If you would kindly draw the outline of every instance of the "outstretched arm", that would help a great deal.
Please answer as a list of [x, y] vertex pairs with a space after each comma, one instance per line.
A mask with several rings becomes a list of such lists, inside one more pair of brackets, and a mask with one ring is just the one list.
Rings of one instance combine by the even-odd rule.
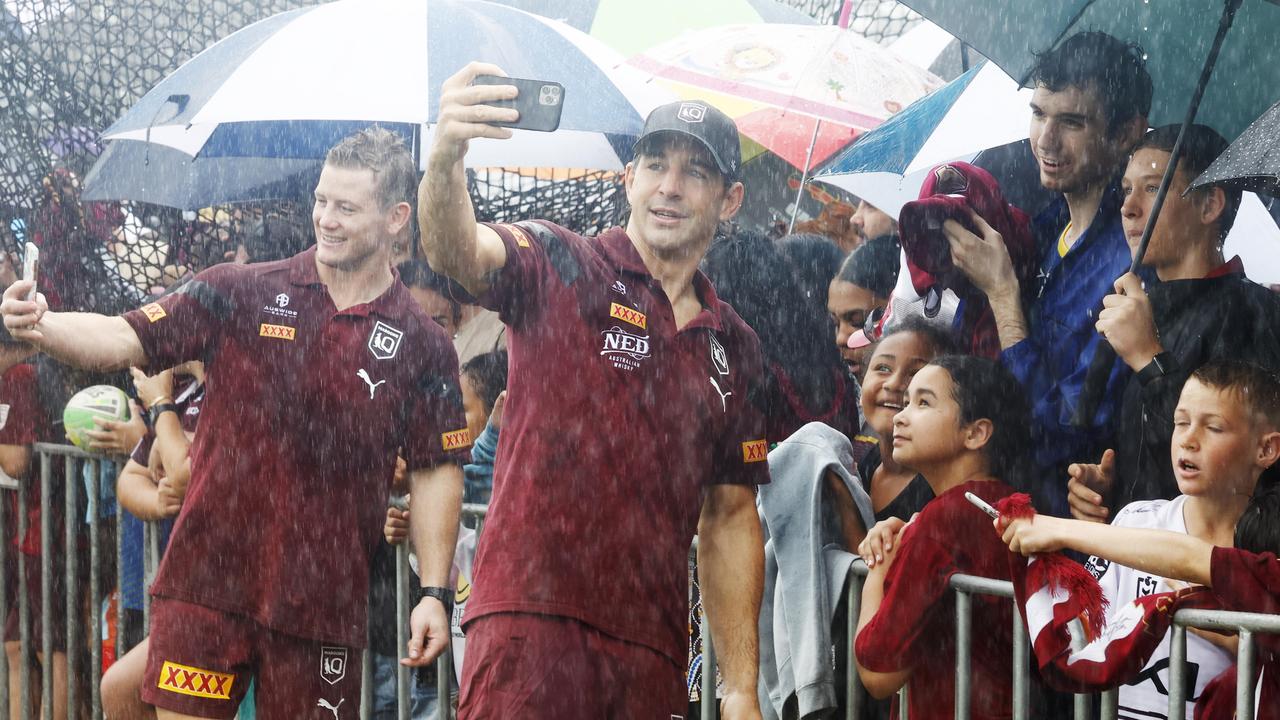
[[759, 661], [758, 619], [762, 595], [764, 566], [763, 537], [751, 485], [717, 484], [706, 490], [698, 527], [698, 575], [704, 606], [725, 687], [721, 715], [727, 719], [760, 718], [757, 696], [757, 676]]
[[425, 174], [419, 188], [419, 218], [422, 251], [433, 269], [459, 282], [471, 293], [478, 294], [488, 287], [488, 275], [506, 265], [506, 248], [496, 233], [477, 223], [468, 192], [463, 161], [471, 138], [505, 139], [511, 137], [511, 130], [487, 124], [491, 122], [513, 121], [519, 117], [515, 109], [489, 107], [483, 103], [516, 97], [515, 86], [471, 86], [471, 82], [478, 75], [506, 75], [498, 66], [472, 62], [446, 81], [441, 88], [441, 104]]
[[148, 363], [138, 336], [123, 318], [87, 313], [62, 313], [50, 312], [43, 296], [38, 294], [35, 300], [28, 301], [24, 299], [32, 286], [32, 281], [17, 281], [4, 292], [0, 310], [5, 326], [14, 338], [28, 343], [56, 359], [75, 367], [94, 370], [118, 370], [132, 365], [143, 366]]
[[1002, 518], [995, 521], [996, 528], [1011, 551], [1025, 555], [1068, 549], [1096, 556], [1161, 577], [1183, 580], [1202, 585], [1211, 585], [1211, 558], [1213, 545], [1189, 535], [1169, 531], [1119, 527], [1037, 514], [1034, 518], [1009, 521]]

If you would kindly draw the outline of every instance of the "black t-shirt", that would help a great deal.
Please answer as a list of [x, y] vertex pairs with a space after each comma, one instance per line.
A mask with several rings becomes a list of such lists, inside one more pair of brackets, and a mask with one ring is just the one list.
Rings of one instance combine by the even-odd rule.
[[[875, 513], [875, 520], [879, 522], [892, 517], [897, 517], [908, 522], [913, 515], [923, 509], [926, 503], [934, 498], [932, 489], [922, 475], [917, 474], [897, 496], [887, 505]], [[859, 473], [870, 492], [874, 472], [881, 464], [881, 454], [879, 444], [875, 444], [858, 464]]]

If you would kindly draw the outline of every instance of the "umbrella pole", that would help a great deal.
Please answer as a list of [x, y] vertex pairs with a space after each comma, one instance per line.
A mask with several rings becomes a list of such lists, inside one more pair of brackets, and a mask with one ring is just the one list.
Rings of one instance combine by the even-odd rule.
[[1162, 179], [1150, 214], [1131, 266], [1131, 272], [1137, 272], [1148, 247], [1153, 230], [1165, 200], [1181, 154], [1184, 138], [1189, 126], [1194, 123], [1199, 106], [1214, 68], [1226, 35], [1233, 23], [1235, 15], [1243, 0], [1225, 0], [1223, 13], [1220, 23], [1204, 65], [1185, 117], [1171, 151], [1170, 158]]
[[808, 175], [811, 165], [811, 161], [819, 131], [821, 123], [821, 119], [816, 119], [815, 125], [810, 144], [806, 153], [805, 163], [794, 206], [788, 227], [788, 234], [791, 234], [794, 228]]
[[[1145, 255], [1154, 228], [1166, 197], [1179, 160], [1186, 131], [1194, 121], [1221, 48], [1242, 0], [1225, 0], [1223, 14], [1183, 122], [1171, 151], [1170, 157], [1138, 247], [1135, 252], [1130, 271], [1136, 273]], [[1079, 428], [1092, 426], [1116, 358], [1115, 350], [1104, 339], [1096, 350], [1087, 373], [1078, 405], [1071, 423]]]

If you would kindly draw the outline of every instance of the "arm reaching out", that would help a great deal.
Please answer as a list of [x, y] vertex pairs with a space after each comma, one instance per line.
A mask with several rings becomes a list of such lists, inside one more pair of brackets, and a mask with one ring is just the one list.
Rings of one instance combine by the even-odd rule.
[[1068, 549], [1099, 557], [1152, 574], [1207, 586], [1211, 585], [1211, 555], [1214, 546], [1190, 535], [1170, 531], [1117, 527], [1090, 522], [1037, 515], [1033, 518], [1010, 521], [1002, 518], [993, 522], [1011, 551], [1025, 555]]
[[760, 719], [757, 695], [757, 676], [759, 661], [758, 617], [762, 594], [764, 566], [763, 537], [751, 486], [718, 483], [706, 491], [698, 526], [698, 571], [704, 606], [725, 686], [725, 695], [722, 702], [722, 716], [727, 720]]
[[463, 161], [471, 139], [478, 138], [506, 139], [512, 136], [511, 130], [487, 123], [518, 120], [518, 110], [488, 106], [483, 103], [516, 97], [516, 88], [510, 85], [472, 86], [471, 82], [478, 75], [506, 75], [499, 67], [481, 63], [471, 63], [442, 84], [440, 110], [425, 174], [419, 188], [418, 216], [421, 232], [421, 247], [431, 268], [456, 280], [474, 295], [488, 288], [488, 275], [506, 264], [506, 248], [496, 233], [477, 223], [468, 193]]
[[28, 343], [55, 358], [75, 367], [93, 370], [117, 370], [133, 365], [144, 366], [148, 362], [141, 343], [134, 331], [123, 318], [87, 313], [72, 313], [50, 312], [42, 293], [31, 301], [24, 300], [33, 282], [24, 280], [13, 283], [4, 293], [0, 308], [5, 326], [14, 338]]

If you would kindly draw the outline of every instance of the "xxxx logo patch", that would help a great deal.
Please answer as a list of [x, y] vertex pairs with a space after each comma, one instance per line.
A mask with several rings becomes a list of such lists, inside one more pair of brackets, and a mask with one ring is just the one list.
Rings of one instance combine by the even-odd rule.
[[161, 305], [155, 303], [149, 303], [140, 309], [150, 322], [153, 323], [168, 316], [165, 310]]
[[615, 302], [610, 304], [610, 316], [633, 325], [641, 329], [646, 329], [647, 325], [647, 318], [645, 314], [639, 311]]
[[161, 668], [158, 684], [159, 689], [181, 694], [204, 698], [230, 700], [234, 675], [206, 670], [165, 661]]
[[260, 327], [259, 335], [263, 337], [276, 338], [291, 341], [295, 340], [296, 332], [296, 328], [286, 326], [262, 323]]
[[510, 224], [501, 225], [510, 231], [519, 247], [524, 248], [531, 248], [531, 239], [528, 232], [516, 225]]
[[742, 443], [743, 461], [749, 463], [763, 461], [767, 459], [767, 445], [764, 439], [748, 441]]
[[469, 430], [465, 428], [442, 434], [442, 444], [444, 451], [460, 449], [470, 446], [472, 442]]

